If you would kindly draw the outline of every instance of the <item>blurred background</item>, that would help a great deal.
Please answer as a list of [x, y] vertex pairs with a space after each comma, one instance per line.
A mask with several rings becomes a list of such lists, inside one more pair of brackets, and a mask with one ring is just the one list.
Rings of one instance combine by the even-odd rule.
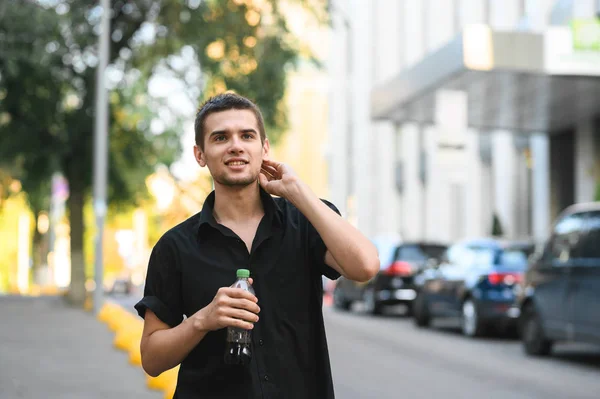
[[[410, 397], [598, 397], [600, 356], [600, 340], [600, 204], [600, 123], [600, 0], [111, 0], [108, 63], [104, 76], [108, 99], [108, 130], [95, 130], [102, 10], [99, 1], [55, 0], [0, 0], [0, 295], [64, 295], [76, 306], [88, 305], [99, 280], [107, 297], [131, 306], [142, 294], [148, 258], [153, 245], [166, 230], [199, 211], [212, 186], [207, 170], [199, 168], [193, 159], [193, 121], [198, 105], [213, 94], [233, 90], [256, 101], [263, 112], [276, 159], [289, 163], [320, 197], [333, 201], [347, 219], [373, 240], [380, 252], [382, 271], [368, 284], [324, 280], [325, 310], [335, 381], [340, 398], [396, 398], [402, 392]], [[98, 241], [93, 162], [100, 149], [93, 142], [97, 132], [108, 134], [107, 215]], [[102, 278], [94, 275], [98, 250], [102, 255]], [[556, 355], [546, 360], [524, 357], [521, 346], [531, 355]]]

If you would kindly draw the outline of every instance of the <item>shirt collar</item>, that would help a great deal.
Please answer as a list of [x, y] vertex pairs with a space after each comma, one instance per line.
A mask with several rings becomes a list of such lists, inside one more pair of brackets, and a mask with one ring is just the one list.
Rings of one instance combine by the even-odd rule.
[[[282, 228], [283, 220], [282, 210], [272, 196], [259, 186], [260, 196], [266, 217], [270, 220], [272, 225]], [[198, 232], [201, 233], [208, 225], [218, 230], [220, 225], [219, 225], [213, 215], [214, 204], [216, 195], [214, 189], [207, 197], [204, 203], [201, 211], [199, 217]]]

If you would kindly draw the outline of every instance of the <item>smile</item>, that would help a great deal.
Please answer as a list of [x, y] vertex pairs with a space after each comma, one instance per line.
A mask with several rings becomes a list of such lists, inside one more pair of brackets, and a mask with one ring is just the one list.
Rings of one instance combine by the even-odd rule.
[[244, 161], [230, 161], [232, 162], [227, 162], [227, 165], [230, 166], [241, 166], [246, 164], [246, 162]]

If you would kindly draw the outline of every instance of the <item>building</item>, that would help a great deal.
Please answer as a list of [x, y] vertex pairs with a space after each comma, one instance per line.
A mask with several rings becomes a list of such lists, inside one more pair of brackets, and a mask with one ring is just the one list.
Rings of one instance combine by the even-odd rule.
[[325, 145], [327, 141], [329, 78], [327, 71], [314, 65], [308, 54], [318, 59], [325, 59], [329, 49], [329, 28], [323, 24], [300, 3], [283, 1], [279, 5], [286, 16], [288, 27], [295, 36], [301, 38], [303, 47], [300, 58], [295, 68], [288, 71], [285, 103], [288, 113], [288, 127], [278, 142], [272, 148], [271, 156], [290, 165], [302, 180], [311, 187], [315, 194], [322, 198], [329, 198], [327, 163], [325, 157]]
[[600, 174], [600, 24], [595, 17], [600, 10], [600, 2], [595, 0], [348, 0], [331, 1], [332, 29], [332, 49], [329, 62], [331, 77], [329, 162], [331, 197], [363, 232], [371, 236], [397, 232], [404, 238], [450, 241], [470, 236], [491, 235], [495, 216], [507, 237], [532, 236], [541, 241], [547, 236], [552, 219], [569, 204], [594, 200]]

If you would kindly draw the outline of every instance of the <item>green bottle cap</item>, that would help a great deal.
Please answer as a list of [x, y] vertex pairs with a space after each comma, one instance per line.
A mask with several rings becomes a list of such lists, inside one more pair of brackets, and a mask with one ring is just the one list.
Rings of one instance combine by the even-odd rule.
[[236, 273], [238, 279], [239, 278], [249, 278], [250, 276], [250, 271], [247, 269], [238, 269]]

